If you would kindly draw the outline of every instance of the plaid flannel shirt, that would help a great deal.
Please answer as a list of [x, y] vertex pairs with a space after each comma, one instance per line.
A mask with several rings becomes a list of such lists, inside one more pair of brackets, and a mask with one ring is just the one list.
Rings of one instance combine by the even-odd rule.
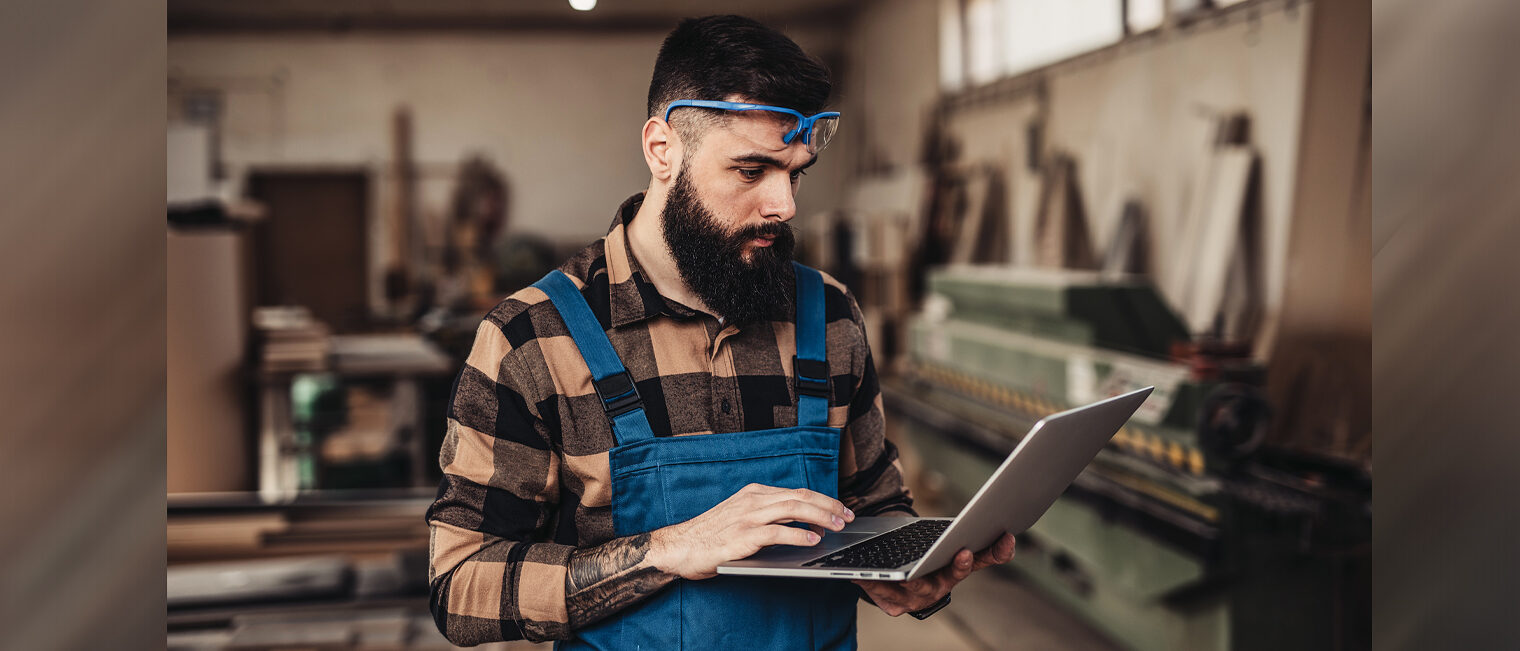
[[[609, 451], [616, 443], [584, 361], [556, 311], [543, 292], [530, 286], [509, 296], [485, 317], [453, 390], [440, 462], [445, 477], [426, 517], [430, 527], [430, 604], [439, 629], [457, 645], [519, 639], [560, 639], [570, 635], [565, 598], [568, 559], [573, 550], [598, 545], [614, 538]], [[628, 248], [624, 225], [635, 216], [643, 195], [635, 195], [620, 207], [608, 234], [559, 267], [577, 283], [636, 383], [655, 436], [681, 436], [787, 427], [798, 422], [793, 380], [794, 326], [790, 312], [742, 330], [661, 296], [645, 276]], [[885, 439], [880, 391], [858, 306], [844, 286], [825, 274], [826, 333], [831, 384], [828, 425], [842, 428], [839, 497], [859, 515], [913, 514], [894, 446]]]

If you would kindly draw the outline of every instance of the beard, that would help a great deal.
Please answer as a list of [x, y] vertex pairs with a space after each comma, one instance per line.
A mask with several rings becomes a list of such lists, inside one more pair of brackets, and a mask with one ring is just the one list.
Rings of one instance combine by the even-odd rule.
[[[791, 306], [791, 289], [796, 279], [791, 262], [796, 239], [790, 225], [778, 221], [744, 228], [732, 233], [725, 232], [694, 191], [682, 168], [672, 187], [662, 212], [662, 230], [666, 244], [686, 285], [707, 306], [735, 327], [749, 325], [778, 314], [787, 314]], [[770, 247], [754, 247], [747, 262], [744, 258], [746, 244], [760, 236], [774, 236]]]

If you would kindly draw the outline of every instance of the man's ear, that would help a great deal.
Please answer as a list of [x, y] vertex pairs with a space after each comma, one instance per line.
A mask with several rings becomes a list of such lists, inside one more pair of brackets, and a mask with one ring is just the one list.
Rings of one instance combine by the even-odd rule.
[[645, 122], [642, 133], [642, 150], [652, 176], [655, 180], [668, 183], [672, 181], [678, 169], [681, 147], [678, 136], [668, 122], [658, 117], [651, 117]]

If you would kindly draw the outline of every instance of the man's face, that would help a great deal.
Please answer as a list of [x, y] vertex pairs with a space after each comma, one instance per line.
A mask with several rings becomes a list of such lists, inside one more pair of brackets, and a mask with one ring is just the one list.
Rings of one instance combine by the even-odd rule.
[[790, 128], [788, 121], [753, 112], [728, 113], [724, 122], [708, 128], [696, 150], [687, 149], [663, 210], [663, 233], [684, 281], [708, 306], [736, 326], [753, 323], [788, 305], [788, 291], [794, 279], [790, 263], [795, 239], [787, 223], [795, 214], [794, 197], [803, 169], [815, 160], [798, 138], [792, 145], [782, 144], [782, 137]]
[[[685, 152], [682, 172], [687, 174], [698, 196], [714, 213], [718, 226], [731, 233], [746, 229], [788, 222], [795, 214], [795, 194], [804, 171], [815, 159], [798, 137], [790, 146], [781, 140], [793, 123], [775, 114], [757, 111], [723, 113], [725, 121], [708, 129], [696, 150]], [[769, 242], [757, 240], [744, 247], [746, 258], [758, 249], [765, 248]]]

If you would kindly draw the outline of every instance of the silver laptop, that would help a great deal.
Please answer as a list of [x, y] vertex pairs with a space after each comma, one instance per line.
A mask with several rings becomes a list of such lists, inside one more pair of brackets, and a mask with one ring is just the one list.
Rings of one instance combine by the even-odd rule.
[[826, 532], [818, 544], [808, 547], [780, 545], [768, 547], [748, 558], [718, 565], [718, 574], [903, 581], [915, 579], [947, 565], [962, 547], [980, 552], [1006, 532], [1018, 535], [1035, 523], [1155, 389], [1148, 387], [1045, 417], [1034, 426], [955, 518], [859, 517], [839, 532]]

